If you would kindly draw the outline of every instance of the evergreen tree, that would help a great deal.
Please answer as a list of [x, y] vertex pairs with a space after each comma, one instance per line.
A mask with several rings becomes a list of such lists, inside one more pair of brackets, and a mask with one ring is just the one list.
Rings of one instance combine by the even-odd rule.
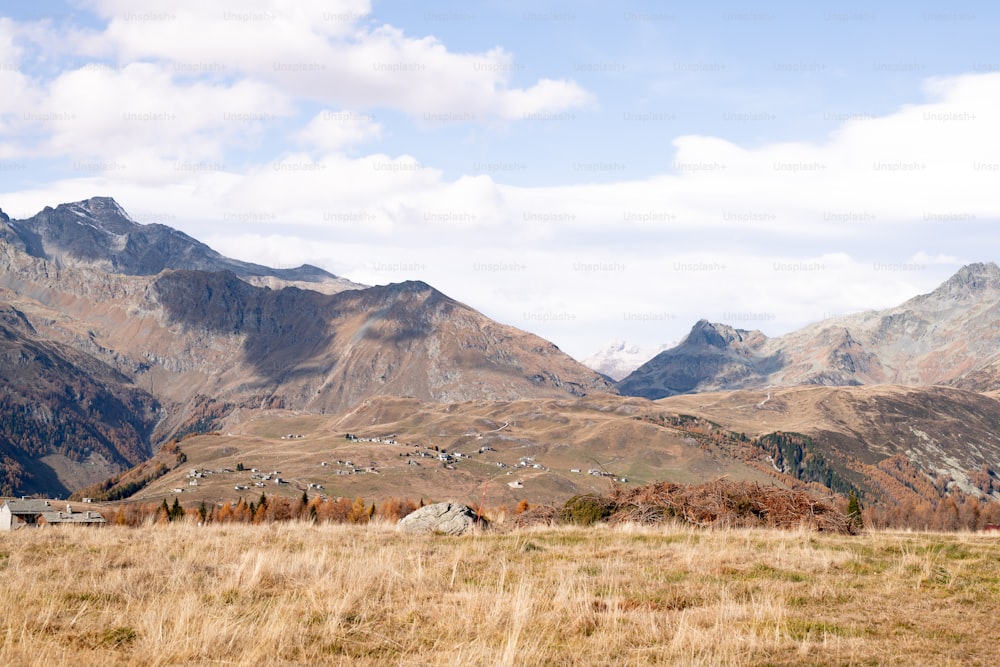
[[184, 517], [184, 511], [177, 498], [175, 496], [174, 502], [169, 511], [169, 515], [168, 517], [170, 521], [174, 521], [180, 519]]
[[852, 489], [850, 492], [848, 505], [847, 514], [852, 524], [858, 528], [862, 528], [863, 524], [861, 512], [861, 505], [856, 492]]
[[207, 521], [208, 511], [206, 504], [204, 500], [202, 500], [199, 506], [198, 511], [199, 517], [201, 522], [204, 523]]

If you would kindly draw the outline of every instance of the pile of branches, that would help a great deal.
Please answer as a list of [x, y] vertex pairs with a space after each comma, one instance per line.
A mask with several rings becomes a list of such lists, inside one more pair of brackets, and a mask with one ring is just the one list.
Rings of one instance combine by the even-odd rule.
[[704, 527], [766, 527], [787, 529], [805, 527], [818, 531], [854, 535], [858, 526], [851, 518], [828, 503], [816, 499], [804, 492], [746, 482], [718, 479], [699, 485], [685, 485], [663, 482], [630, 489], [616, 486], [609, 496], [615, 507], [608, 517], [610, 523], [636, 523], [647, 524], [673, 520]]
[[561, 510], [556, 507], [548, 505], [536, 505], [520, 513], [506, 518], [502, 525], [503, 529], [518, 529], [536, 526], [552, 526], [557, 525], [560, 521]]

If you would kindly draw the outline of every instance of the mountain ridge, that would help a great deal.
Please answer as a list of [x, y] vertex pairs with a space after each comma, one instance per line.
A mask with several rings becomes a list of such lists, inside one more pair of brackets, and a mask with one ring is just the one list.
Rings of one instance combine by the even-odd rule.
[[655, 399], [679, 394], [815, 384], [841, 386], [889, 383], [911, 386], [946, 384], [983, 392], [1000, 386], [1000, 269], [993, 262], [968, 264], [931, 292], [913, 297], [895, 307], [823, 320], [771, 339], [758, 331], [748, 331], [700, 320], [678, 345], [655, 356], [617, 384], [621, 393]]
[[290, 269], [276, 269], [225, 257], [205, 244], [176, 229], [160, 224], [142, 224], [134, 221], [114, 199], [109, 197], [93, 197], [86, 200], [47, 207], [32, 217], [22, 220], [3, 220], [20, 242], [23, 250], [36, 257], [65, 264], [80, 262], [114, 273], [129, 275], [154, 275], [166, 269], [182, 269], [212, 271], [230, 270], [243, 279], [262, 284], [266, 281], [278, 281], [277, 286], [296, 285], [331, 292], [363, 286], [341, 278], [312, 265], [305, 265]]

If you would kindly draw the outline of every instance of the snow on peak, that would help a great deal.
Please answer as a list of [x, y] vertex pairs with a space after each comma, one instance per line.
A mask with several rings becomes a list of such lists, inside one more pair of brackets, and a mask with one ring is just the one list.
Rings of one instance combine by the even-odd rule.
[[635, 344], [630, 344], [620, 339], [614, 339], [608, 343], [595, 353], [581, 361], [584, 365], [617, 381], [627, 376], [637, 368], [651, 359], [659, 353], [674, 346], [676, 343], [662, 344], [656, 347], [646, 347]]

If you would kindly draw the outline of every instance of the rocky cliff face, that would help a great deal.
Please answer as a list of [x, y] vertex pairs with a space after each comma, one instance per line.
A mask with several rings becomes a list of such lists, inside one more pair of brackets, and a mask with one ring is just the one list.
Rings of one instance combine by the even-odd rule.
[[898, 307], [822, 321], [777, 338], [769, 339], [759, 332], [746, 332], [721, 325], [699, 321], [681, 344], [654, 357], [617, 385], [623, 393], [655, 399], [682, 393], [803, 385], [808, 384], [842, 386], [889, 383], [913, 386], [943, 384], [981, 391], [1000, 387], [1000, 271], [994, 263], [967, 265], [933, 292], [912, 298]]

